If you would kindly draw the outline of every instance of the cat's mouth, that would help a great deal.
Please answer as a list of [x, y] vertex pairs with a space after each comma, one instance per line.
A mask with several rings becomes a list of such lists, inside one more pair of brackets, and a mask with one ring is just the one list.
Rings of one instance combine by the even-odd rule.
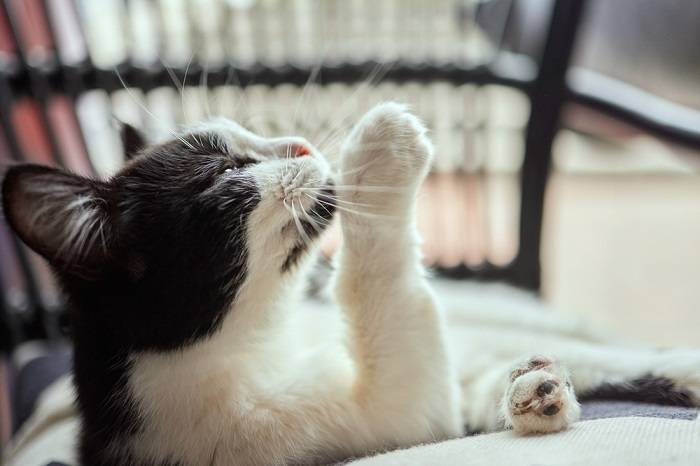
[[336, 209], [335, 193], [331, 188], [326, 188], [318, 192], [315, 201], [309, 210], [305, 212], [304, 218], [297, 216], [290, 221], [283, 229], [283, 234], [294, 234], [297, 238], [290, 250], [286, 258], [282, 267], [283, 272], [287, 271], [295, 265], [303, 254], [311, 247], [311, 242], [319, 236], [327, 228], [331, 221]]

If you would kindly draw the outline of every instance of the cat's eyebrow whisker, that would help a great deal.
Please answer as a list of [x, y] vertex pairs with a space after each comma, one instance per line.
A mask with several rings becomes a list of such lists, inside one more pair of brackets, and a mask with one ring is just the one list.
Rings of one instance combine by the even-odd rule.
[[343, 120], [349, 117], [347, 110], [348, 103], [354, 102], [357, 97], [360, 93], [365, 91], [375, 84], [375, 80], [380, 80], [382, 74], [386, 74], [391, 67], [391, 63], [383, 62], [376, 65], [370, 73], [365, 81], [361, 83], [353, 93], [345, 99], [338, 111], [339, 117], [337, 116], [333, 121], [326, 136], [322, 138], [318, 144], [319, 150], [323, 150], [329, 140], [334, 142], [338, 136], [340, 131], [345, 127], [341, 125]]
[[225, 88], [230, 85], [230, 79], [235, 79], [235, 86], [242, 91], [238, 95], [238, 100], [235, 105], [235, 110], [238, 110], [238, 106], [243, 106], [246, 114], [249, 112], [250, 107], [247, 94], [243, 91], [244, 87], [243, 87], [237, 72], [233, 63], [229, 61], [228, 66], [227, 75], [223, 87]]
[[205, 113], [208, 119], [212, 119], [212, 114], [211, 109], [209, 103], [208, 78], [209, 70], [209, 64], [205, 61], [204, 69], [200, 78], [200, 85], [201, 93], [203, 93]]
[[[340, 116], [339, 122], [337, 117], [329, 127], [329, 131], [325, 138], [319, 143], [319, 147], [337, 143], [340, 137], [340, 133], [344, 128], [352, 126], [352, 117], [347, 109], [349, 103], [354, 103], [359, 95], [378, 83], [391, 67], [390, 63], [384, 62], [376, 65], [369, 74], [367, 78], [362, 82], [352, 94], [346, 98], [339, 110]], [[348, 125], [343, 125], [344, 120], [350, 120]]]
[[183, 119], [186, 123], [188, 120], [185, 103], [184, 92], [186, 85], [187, 76], [192, 62], [194, 58], [194, 52], [190, 57], [187, 64], [184, 72], [182, 86], [180, 92], [180, 96], [181, 106]]
[[171, 67], [167, 66], [164, 59], [161, 57], [159, 57], [160, 62], [168, 74], [171, 80], [176, 87], [181, 93], [183, 88], [184, 87], [182, 83], [174, 72]]
[[304, 100], [307, 96], [311, 83], [315, 81], [321, 69], [327, 52], [330, 46], [326, 45], [318, 60], [318, 62], [312, 69], [307, 80], [304, 85], [298, 98], [294, 114], [292, 119], [294, 130], [298, 132], [299, 120], [299, 111], [304, 103]]
[[127, 93], [127, 94], [137, 105], [161, 127], [173, 137], [177, 139], [191, 149], [194, 150], [196, 149], [180, 135], [160, 119], [147, 108], [145, 104], [140, 101], [133, 93], [127, 85], [118, 69], [115, 66], [114, 71], [123, 88]]

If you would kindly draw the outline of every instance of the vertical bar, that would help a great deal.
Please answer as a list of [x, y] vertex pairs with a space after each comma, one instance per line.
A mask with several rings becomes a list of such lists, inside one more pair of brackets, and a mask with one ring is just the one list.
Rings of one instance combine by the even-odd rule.
[[[76, 164], [71, 162], [80, 156], [90, 175], [95, 173], [88, 156], [84, 137], [75, 112], [76, 98], [84, 89], [80, 74], [80, 69], [87, 60], [87, 47], [78, 26], [77, 12], [72, 1], [68, 0], [43, 0], [43, 6], [49, 35], [54, 46], [56, 59], [59, 69], [60, 90], [64, 96], [55, 96], [51, 102], [48, 110], [52, 124], [55, 128], [64, 160], [70, 170], [85, 175], [89, 174], [76, 169]], [[71, 55], [72, 61], [62, 60], [67, 54], [62, 50], [68, 42], [80, 44], [74, 46]], [[65, 141], [67, 137], [75, 138], [77, 144], [74, 148], [76, 153], [68, 153]], [[61, 128], [56, 127], [56, 117], [65, 119], [64, 124]], [[61, 110], [55, 111], [56, 105], [61, 106]], [[66, 100], [56, 103], [65, 96]], [[85, 56], [80, 57], [80, 52], [84, 52]], [[70, 136], [66, 128], [70, 129]], [[60, 8], [61, 14], [57, 15]]]
[[559, 127], [561, 109], [567, 97], [566, 75], [574, 46], [577, 30], [580, 24], [586, 0], [555, 0], [538, 74], [531, 88], [531, 111], [526, 133], [525, 155], [521, 176], [521, 207], [520, 218], [519, 251], [514, 263], [514, 271], [517, 284], [529, 289], [539, 290], [541, 282], [540, 245], [543, 214], [545, 189], [550, 168], [552, 143]]
[[0, 127], [3, 131], [9, 152], [9, 157], [15, 162], [19, 162], [23, 160], [19, 143], [13, 128], [11, 117], [11, 112], [13, 108], [13, 102], [12, 93], [9, 81], [3, 70], [0, 70]]
[[[29, 50], [26, 42], [27, 34], [37, 34], [42, 33], [42, 40], [50, 40], [48, 33], [43, 27], [47, 25], [48, 20], [43, 9], [43, 3], [33, 0], [31, 11], [41, 13], [41, 21], [36, 21], [32, 23], [37, 27], [37, 31], [25, 31], [25, 38], [22, 34], [22, 19], [27, 23], [30, 18], [22, 16], [14, 9], [23, 4], [10, 0], [5, 0], [5, 13], [9, 21], [10, 31], [17, 46], [17, 57], [28, 78], [30, 91], [34, 99], [39, 103], [40, 110], [40, 118], [48, 138], [52, 157], [57, 164], [64, 166], [58, 142], [48, 116], [48, 107], [51, 94], [51, 85], [46, 73], [57, 66], [55, 49], [39, 53]], [[50, 45], [55, 48], [55, 43]], [[25, 10], [24, 15], [28, 15]], [[40, 18], [31, 18], [35, 20]]]
[[[13, 100], [12, 90], [6, 77], [0, 69], [0, 128], [8, 149], [9, 155], [13, 162], [20, 162], [24, 160], [22, 153], [21, 148], [16, 136], [10, 115], [13, 110]], [[16, 252], [16, 255], [21, 271], [25, 278], [27, 290], [30, 299], [30, 303], [25, 315], [27, 319], [36, 319], [37, 307], [40, 302], [38, 289], [35, 277], [25, 250], [17, 237], [13, 233], [7, 245], [1, 247], [13, 247]], [[1, 155], [0, 160], [3, 164], [7, 162]], [[18, 331], [15, 331], [15, 337], [20, 337]], [[0, 14], [3, 14], [2, 5], [0, 5]], [[1, 224], [0, 228], [4, 228]], [[11, 323], [10, 319], [7, 323]]]
[[[19, 72], [24, 77], [28, 77], [28, 82], [22, 91], [27, 92], [39, 103], [40, 108], [39, 117], [48, 137], [53, 160], [60, 164], [60, 156], [56, 142], [53, 138], [52, 129], [49, 125], [46, 108], [50, 90], [50, 85], [47, 77], [41, 75], [42, 71], [35, 67], [28, 66], [25, 55], [24, 44], [20, 43], [18, 19], [12, 7], [24, 5], [6, 0], [0, 3], [0, 13], [7, 22], [9, 35], [16, 46], [14, 60]], [[16, 236], [12, 234], [12, 241], [25, 276], [27, 285], [32, 301], [30, 312], [26, 316], [28, 320], [23, 322], [23, 333], [32, 337], [45, 337], [43, 326], [44, 303], [42, 290], [44, 285], [38, 276], [33, 252], [24, 246]], [[3, 116], [0, 123], [5, 131], [12, 157], [17, 161], [25, 161], [26, 157], [19, 142], [12, 117], [17, 107], [8, 78], [0, 73], [0, 103]], [[50, 63], [44, 60], [37, 65], [50, 67]], [[46, 38], [42, 36], [42, 41]]]

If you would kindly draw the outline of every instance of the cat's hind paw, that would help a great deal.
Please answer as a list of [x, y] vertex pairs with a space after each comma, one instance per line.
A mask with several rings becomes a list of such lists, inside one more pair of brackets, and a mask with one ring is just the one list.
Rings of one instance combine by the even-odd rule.
[[563, 430], [577, 420], [580, 414], [580, 407], [578, 403], [566, 369], [550, 358], [537, 355], [518, 365], [511, 373], [510, 382], [502, 403], [502, 414], [505, 419], [506, 427], [511, 428], [518, 434], [543, 433], [555, 432]]

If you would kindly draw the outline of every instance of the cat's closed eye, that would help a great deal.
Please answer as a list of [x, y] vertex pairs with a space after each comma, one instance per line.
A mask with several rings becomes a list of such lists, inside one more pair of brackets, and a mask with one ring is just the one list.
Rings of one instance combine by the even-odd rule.
[[234, 170], [239, 169], [245, 168], [246, 166], [254, 164], [258, 162], [259, 161], [246, 156], [242, 156], [236, 158], [233, 163], [234, 167], [227, 167]]
[[231, 162], [226, 164], [220, 169], [219, 173], [223, 175], [229, 175], [242, 169], [249, 165], [256, 163], [257, 161], [251, 158], [247, 157], [241, 157], [235, 159]]

